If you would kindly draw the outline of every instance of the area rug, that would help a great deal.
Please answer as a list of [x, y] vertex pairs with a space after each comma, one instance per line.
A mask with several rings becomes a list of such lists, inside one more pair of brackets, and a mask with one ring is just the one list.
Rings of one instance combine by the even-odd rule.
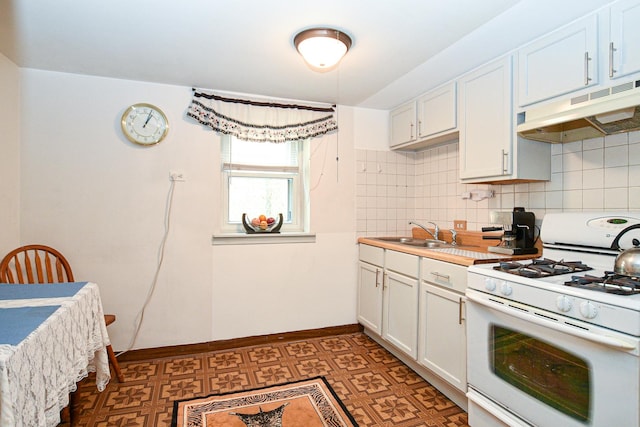
[[192, 399], [175, 401], [172, 420], [172, 427], [312, 427], [358, 427], [357, 423], [337, 396], [324, 377], [316, 377], [310, 379], [245, 391], [214, 395]]

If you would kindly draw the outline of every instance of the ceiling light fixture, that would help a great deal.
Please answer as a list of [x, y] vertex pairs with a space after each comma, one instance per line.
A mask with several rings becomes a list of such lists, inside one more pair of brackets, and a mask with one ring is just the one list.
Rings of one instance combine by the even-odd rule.
[[348, 51], [352, 44], [351, 38], [346, 34], [336, 29], [328, 28], [312, 28], [303, 31], [297, 34], [294, 39], [294, 45], [298, 51], [310, 67], [317, 71], [327, 71], [336, 65]]

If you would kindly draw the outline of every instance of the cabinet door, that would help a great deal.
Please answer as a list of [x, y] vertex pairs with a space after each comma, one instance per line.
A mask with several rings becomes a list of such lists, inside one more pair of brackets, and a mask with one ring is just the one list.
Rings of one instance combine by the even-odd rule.
[[417, 101], [418, 133], [418, 138], [424, 138], [455, 129], [457, 125], [457, 115], [456, 82], [452, 83], [421, 96]]
[[616, 78], [624, 76], [640, 71], [640, 1], [636, 0], [626, 0], [615, 3], [610, 10], [610, 19], [611, 25], [610, 29], [609, 62], [609, 78]]
[[558, 96], [588, 87], [598, 83], [597, 28], [597, 15], [593, 14], [520, 49], [518, 53], [518, 104], [522, 106]]
[[464, 316], [464, 303], [465, 299], [463, 295], [429, 284], [423, 284], [421, 292], [422, 303], [421, 322], [424, 322], [420, 337], [420, 353], [419, 363], [430, 369], [455, 387], [466, 393], [467, 388], [466, 373], [466, 328]]
[[388, 271], [385, 273], [383, 302], [383, 338], [390, 342], [399, 349], [409, 355], [414, 359], [417, 359], [418, 289], [419, 280]]
[[481, 178], [494, 176], [509, 175], [511, 171], [512, 120], [512, 93], [511, 56], [487, 65], [461, 78], [459, 84], [459, 96], [460, 120], [459, 124], [460, 174], [461, 179]]
[[382, 268], [363, 262], [359, 262], [358, 283], [357, 314], [358, 321], [365, 327], [378, 334], [381, 334], [382, 304], [382, 278], [383, 272]]
[[391, 111], [390, 116], [390, 146], [392, 147], [416, 140], [416, 103], [413, 101]]

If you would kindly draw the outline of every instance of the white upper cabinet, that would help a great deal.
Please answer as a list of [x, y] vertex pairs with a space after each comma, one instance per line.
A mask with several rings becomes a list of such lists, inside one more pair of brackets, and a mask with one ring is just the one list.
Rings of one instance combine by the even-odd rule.
[[430, 145], [455, 139], [457, 130], [457, 109], [456, 82], [454, 81], [427, 93], [412, 101], [402, 105], [390, 112], [390, 145], [391, 149], [418, 150]]
[[455, 81], [428, 93], [418, 98], [417, 103], [418, 129], [418, 139], [431, 137], [451, 131], [455, 129], [457, 125], [457, 111], [456, 106], [457, 102], [456, 95], [456, 83]]
[[394, 147], [408, 143], [416, 140], [417, 131], [416, 120], [416, 101], [411, 101], [391, 111], [390, 116], [390, 147]]
[[523, 106], [565, 94], [598, 84], [598, 14], [593, 14], [530, 44], [518, 50], [518, 105]]
[[621, 0], [613, 3], [610, 7], [589, 15], [518, 50], [518, 70], [517, 105], [521, 107], [573, 93], [591, 86], [600, 85], [606, 86], [611, 80], [630, 76], [640, 72], [640, 0]]
[[551, 179], [550, 166], [551, 145], [547, 143], [527, 140], [516, 136], [514, 128], [515, 117], [512, 99], [512, 57], [508, 56], [480, 68], [459, 79], [459, 144], [460, 178], [463, 183], [500, 183], [524, 181], [547, 181]]
[[462, 77], [459, 82], [459, 104], [460, 108], [459, 121], [460, 179], [508, 175], [511, 171], [510, 160], [513, 130], [512, 125], [511, 56], [484, 66]]
[[629, 75], [640, 71], [640, 0], [623, 0], [614, 4], [610, 9], [610, 34], [608, 62], [608, 72], [609, 78], [613, 79]]

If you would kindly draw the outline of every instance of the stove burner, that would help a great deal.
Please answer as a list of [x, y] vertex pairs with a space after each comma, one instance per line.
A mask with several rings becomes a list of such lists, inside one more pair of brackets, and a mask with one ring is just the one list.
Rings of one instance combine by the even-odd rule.
[[545, 258], [543, 259], [533, 259], [529, 264], [524, 264], [517, 262], [502, 262], [497, 266], [492, 267], [496, 270], [506, 272], [512, 274], [529, 278], [541, 278], [551, 276], [573, 273], [591, 270], [592, 268], [579, 261], [563, 261], [565, 260], [556, 261]]
[[582, 276], [572, 276], [571, 280], [565, 283], [565, 285], [603, 292], [621, 295], [632, 295], [640, 292], [640, 279], [635, 277], [630, 277], [617, 274], [613, 272], [605, 272], [604, 276], [598, 277], [588, 275]]

